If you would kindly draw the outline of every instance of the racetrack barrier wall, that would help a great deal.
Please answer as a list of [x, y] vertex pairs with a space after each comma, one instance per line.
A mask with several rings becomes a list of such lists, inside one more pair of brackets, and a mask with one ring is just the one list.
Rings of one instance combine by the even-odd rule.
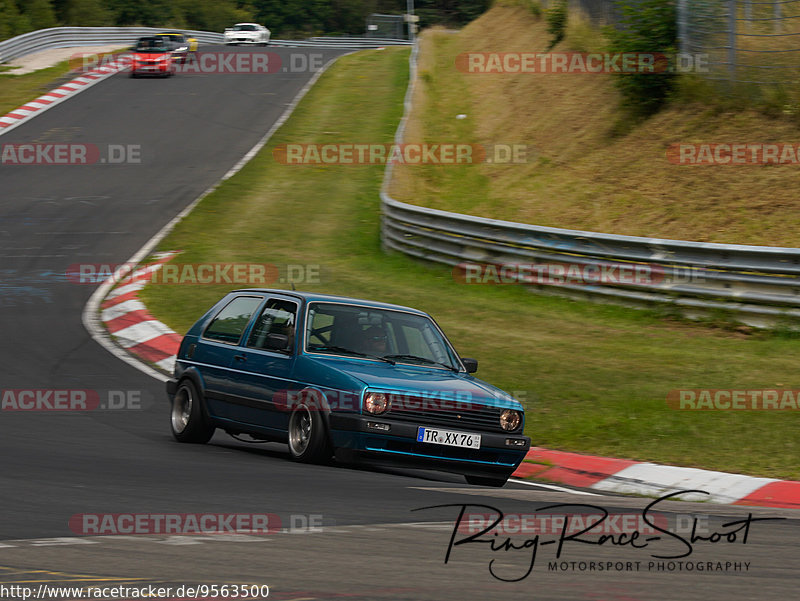
[[[223, 44], [223, 34], [214, 32], [146, 27], [57, 27], [29, 32], [0, 42], [0, 63], [4, 62], [46, 49], [82, 46], [105, 45], [119, 43], [121, 47], [132, 45], [140, 37], [166, 31], [179, 31], [197, 40], [199, 44]], [[346, 38], [332, 37], [316, 37], [309, 40], [270, 40], [271, 45], [299, 47], [310, 46], [320, 47], [369, 48], [398, 44], [410, 44], [404, 40], [394, 40], [350, 37]]]
[[[690, 317], [722, 315], [753, 326], [796, 325], [800, 317], [800, 248], [794, 248], [708, 243], [628, 236], [546, 227], [477, 217], [427, 208], [398, 201], [387, 194], [393, 168], [391, 162], [387, 167], [381, 191], [382, 211], [382, 247], [417, 258], [453, 266], [469, 265], [512, 266], [559, 265], [579, 271], [607, 272], [613, 268], [640, 269], [659, 276], [635, 283], [612, 281], [575, 282], [567, 278], [560, 284], [545, 284], [520, 276], [517, 281], [541, 292], [595, 300], [603, 300], [631, 306], [673, 305]], [[396, 144], [402, 143], [416, 78], [418, 45], [410, 56], [410, 81], [405, 100], [405, 112], [395, 136]], [[510, 269], [512, 274], [523, 270]]]

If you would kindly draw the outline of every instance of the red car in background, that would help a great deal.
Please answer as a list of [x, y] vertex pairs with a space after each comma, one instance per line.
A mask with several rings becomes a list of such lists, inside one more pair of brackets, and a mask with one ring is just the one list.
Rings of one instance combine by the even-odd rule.
[[154, 75], [168, 77], [176, 73], [176, 58], [174, 52], [175, 48], [173, 43], [166, 37], [154, 36], [140, 38], [133, 49], [131, 57], [131, 77], [137, 77], [141, 75]]

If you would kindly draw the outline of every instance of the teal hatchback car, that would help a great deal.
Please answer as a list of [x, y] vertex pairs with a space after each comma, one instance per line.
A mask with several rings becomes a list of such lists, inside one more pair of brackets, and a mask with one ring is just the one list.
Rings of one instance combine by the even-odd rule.
[[218, 427], [233, 436], [246, 435], [257, 440], [287, 443], [292, 459], [303, 462], [362, 461], [427, 468], [463, 474], [471, 485], [503, 486], [528, 452], [531, 440], [523, 434], [524, 414], [522, 405], [508, 394], [474, 377], [478, 361], [460, 357], [432, 318], [422, 311], [384, 303], [311, 293], [263, 289], [247, 289], [230, 292], [193, 325], [180, 344], [173, 377], [166, 384], [171, 407], [170, 424], [173, 435], [179, 442], [206, 443]]

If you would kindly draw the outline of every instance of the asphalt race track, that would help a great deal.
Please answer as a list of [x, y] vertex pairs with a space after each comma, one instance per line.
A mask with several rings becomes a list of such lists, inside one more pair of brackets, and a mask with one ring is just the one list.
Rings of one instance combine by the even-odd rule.
[[[190, 597], [176, 587], [191, 584], [268, 584], [271, 598], [287, 600], [345, 599], [473, 600], [515, 599], [636, 600], [794, 599], [800, 586], [796, 554], [800, 548], [799, 511], [661, 502], [655, 523], [689, 540], [694, 518], [698, 533], [717, 542], [696, 539], [692, 546], [639, 520], [650, 499], [591, 496], [514, 483], [500, 490], [467, 486], [460, 477], [432, 472], [291, 464], [282, 445], [246, 445], [219, 433], [208, 446], [179, 445], [170, 438], [164, 385], [114, 357], [92, 340], [81, 323], [81, 313], [95, 286], [71, 283], [64, 274], [73, 263], [123, 263], [175, 215], [228, 171], [265, 133], [312, 75], [307, 69], [295, 73], [179, 75], [165, 80], [113, 76], [0, 137], [0, 145], [32, 142], [132, 146], [140, 148], [141, 163], [77, 165], [0, 165], [0, 312], [2, 319], [0, 390], [98, 390], [101, 397], [139, 399], [141, 408], [122, 411], [58, 412], [0, 411], [0, 585], [171, 586], [170, 599]], [[466, 540], [470, 532], [454, 532], [454, 523], [464, 503], [467, 513], [490, 513], [496, 508], [508, 515], [624, 513], [634, 526], [602, 545], [565, 540], [556, 566], [558, 528], [514, 534], [514, 518], [507, 524], [513, 547], [501, 536], [453, 546], [445, 565], [449, 544]], [[272, 514], [280, 529], [266, 535], [83, 535], [69, 519], [79, 514]], [[290, 64], [290, 54], [317, 54], [324, 63], [337, 53], [330, 50], [268, 48]], [[591, 503], [597, 508], [541, 508], [555, 503]], [[750, 512], [754, 518], [785, 518], [746, 524]]]

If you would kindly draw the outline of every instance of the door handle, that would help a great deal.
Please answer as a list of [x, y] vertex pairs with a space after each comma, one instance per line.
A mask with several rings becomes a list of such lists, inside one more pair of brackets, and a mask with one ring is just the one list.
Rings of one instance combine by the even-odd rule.
[[233, 357], [236, 361], [237, 360], [244, 362], [248, 359], [247, 358], [245, 355], [236, 355]]

